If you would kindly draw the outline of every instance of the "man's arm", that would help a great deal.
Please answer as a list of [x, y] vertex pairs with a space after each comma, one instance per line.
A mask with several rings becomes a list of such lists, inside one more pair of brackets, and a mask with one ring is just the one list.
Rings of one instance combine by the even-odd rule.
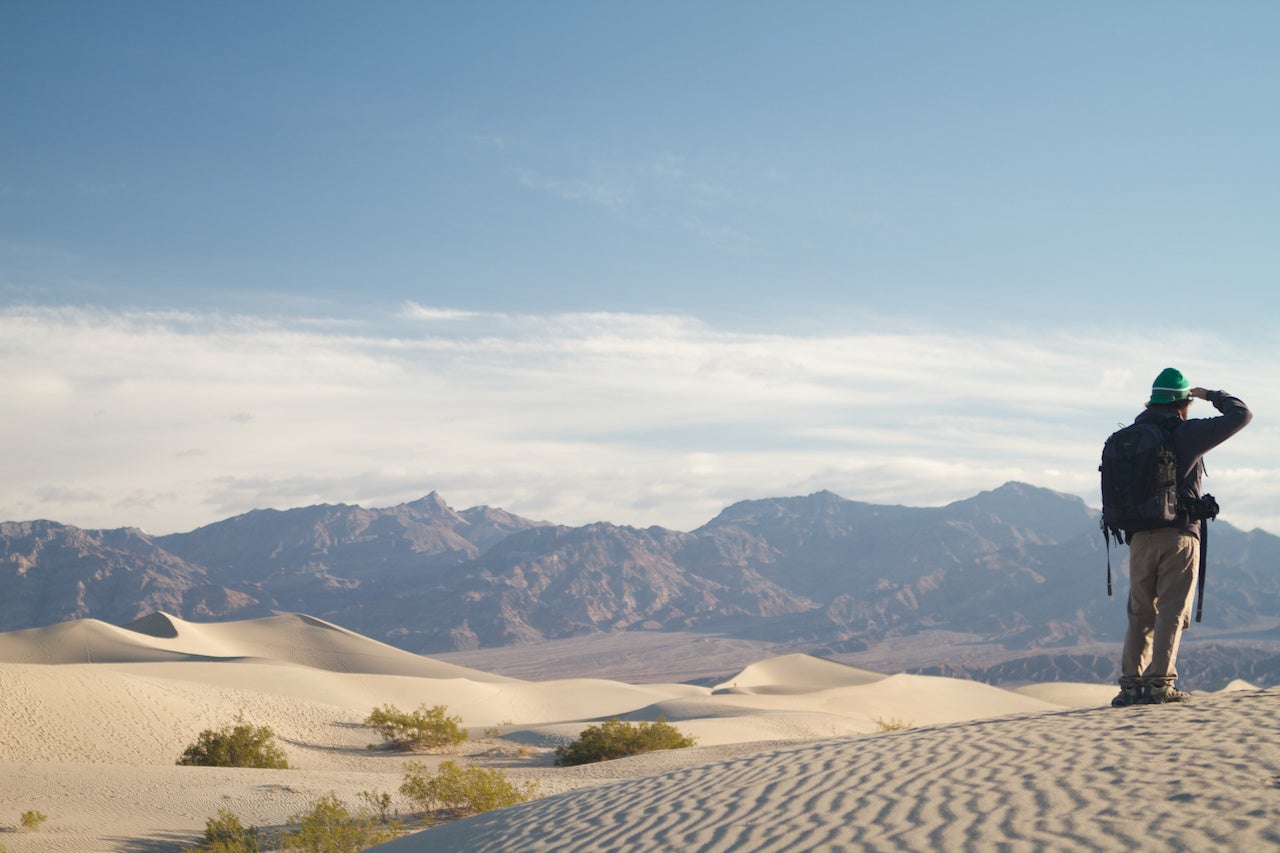
[[1252, 413], [1242, 400], [1224, 391], [1219, 390], [1213, 391], [1197, 387], [1188, 391], [1191, 397], [1208, 401], [1220, 413], [1218, 417], [1189, 420], [1184, 426], [1187, 432], [1193, 435], [1194, 452], [1201, 454], [1223, 442], [1244, 428], [1252, 420]]

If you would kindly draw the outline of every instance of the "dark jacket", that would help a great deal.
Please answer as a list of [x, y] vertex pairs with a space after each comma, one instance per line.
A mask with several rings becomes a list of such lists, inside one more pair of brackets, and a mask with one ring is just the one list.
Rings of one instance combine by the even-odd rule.
[[[1159, 405], [1150, 407], [1135, 419], [1135, 423], [1151, 422], [1172, 428], [1173, 441], [1178, 460], [1179, 504], [1194, 504], [1202, 496], [1203, 455], [1241, 430], [1251, 421], [1252, 414], [1243, 401], [1223, 391], [1209, 392], [1207, 399], [1220, 413], [1219, 417], [1181, 420], [1173, 407]], [[1179, 525], [1186, 534], [1198, 537], [1201, 521], [1183, 517]]]

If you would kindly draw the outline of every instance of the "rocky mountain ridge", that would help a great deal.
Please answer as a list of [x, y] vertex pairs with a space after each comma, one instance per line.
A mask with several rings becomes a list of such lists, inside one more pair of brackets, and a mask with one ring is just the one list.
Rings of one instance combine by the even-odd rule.
[[[8, 631], [84, 617], [122, 624], [158, 610], [195, 620], [240, 619], [286, 612], [307, 613], [413, 652], [435, 653], [621, 631], [693, 630], [785, 642], [834, 654], [856, 652], [885, 639], [941, 630], [973, 635], [1022, 655], [1058, 653], [1119, 638], [1125, 589], [1120, 570], [1115, 600], [1105, 597], [1105, 559], [1096, 513], [1078, 498], [1019, 483], [1012, 483], [939, 508], [884, 506], [847, 500], [830, 492], [736, 503], [696, 530], [641, 529], [604, 523], [573, 527], [533, 521], [488, 506], [455, 511], [437, 494], [384, 510], [338, 504], [286, 510], [258, 510], [185, 533], [151, 538], [137, 530], [90, 531], [46, 521], [0, 523], [0, 630]], [[1219, 520], [1211, 544], [1206, 626], [1257, 626], [1280, 613], [1280, 539], [1262, 531], [1242, 532]]]

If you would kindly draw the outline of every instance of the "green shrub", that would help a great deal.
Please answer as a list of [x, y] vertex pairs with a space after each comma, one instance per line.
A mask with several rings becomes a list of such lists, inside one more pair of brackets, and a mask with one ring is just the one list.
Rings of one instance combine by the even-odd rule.
[[433, 776], [423, 764], [411, 762], [406, 765], [406, 775], [399, 792], [425, 812], [447, 811], [457, 816], [474, 814], [523, 803], [537, 795], [537, 782], [528, 782], [518, 787], [499, 770], [493, 768], [471, 767], [463, 768], [453, 761], [444, 761]]
[[21, 824], [24, 829], [28, 831], [36, 831], [49, 817], [38, 810], [30, 810], [23, 813], [20, 819]]
[[221, 808], [216, 817], [207, 819], [204, 843], [196, 848], [189, 848], [183, 853], [260, 853], [262, 845], [257, 826], [243, 827], [237, 815], [225, 808]]
[[379, 820], [384, 823], [388, 822], [388, 813], [390, 809], [392, 801], [392, 796], [389, 792], [369, 791], [361, 791], [358, 795], [368, 806], [372, 810], [376, 811], [379, 816]]
[[454, 747], [468, 740], [468, 733], [460, 727], [461, 717], [447, 715], [447, 706], [439, 705], [428, 708], [424, 702], [415, 712], [404, 712], [390, 704], [374, 709], [364, 722], [366, 726], [377, 729], [387, 744], [394, 749], [407, 750], [422, 750]]
[[233, 724], [227, 724], [217, 730], [207, 729], [201, 732], [195, 743], [187, 747], [177, 764], [191, 766], [240, 767], [274, 769], [288, 769], [288, 764], [284, 751], [274, 740], [274, 732], [268, 727], [256, 727], [246, 722], [240, 713]]
[[636, 725], [613, 718], [597, 726], [592, 726], [583, 731], [577, 740], [567, 745], [556, 748], [556, 766], [569, 766], [604, 761], [652, 751], [690, 747], [696, 745], [696, 739], [685, 735], [667, 721], [660, 715], [656, 723], [642, 722]]
[[280, 849], [286, 851], [305, 851], [309, 853], [355, 853], [397, 837], [396, 826], [382, 825], [370, 814], [352, 814], [333, 792], [318, 801], [310, 811], [292, 818], [280, 839]]

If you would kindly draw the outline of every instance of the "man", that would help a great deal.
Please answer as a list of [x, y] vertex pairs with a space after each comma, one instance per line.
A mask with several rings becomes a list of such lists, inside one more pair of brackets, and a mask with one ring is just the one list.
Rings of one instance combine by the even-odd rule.
[[[1191, 697], [1176, 687], [1176, 662], [1182, 631], [1189, 626], [1199, 564], [1201, 520], [1194, 513], [1200, 501], [1204, 454], [1242, 429], [1253, 417], [1243, 401], [1223, 391], [1192, 388], [1179, 370], [1167, 368], [1156, 377], [1147, 407], [1134, 422], [1150, 422], [1170, 428], [1177, 461], [1179, 518], [1166, 527], [1134, 532], [1130, 538], [1130, 591], [1128, 603], [1128, 627], [1121, 658], [1120, 694], [1112, 701], [1113, 706], [1183, 702]], [[1191, 399], [1206, 399], [1219, 413], [1218, 417], [1187, 420]]]

